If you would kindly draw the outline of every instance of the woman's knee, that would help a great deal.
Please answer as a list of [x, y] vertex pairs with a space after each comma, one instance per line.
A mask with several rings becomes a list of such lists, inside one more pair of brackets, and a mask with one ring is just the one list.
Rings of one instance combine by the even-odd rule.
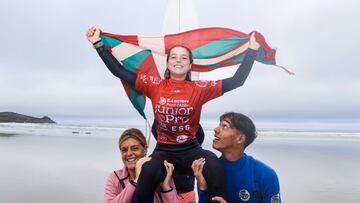
[[149, 177], [153, 177], [159, 172], [164, 170], [163, 160], [159, 159], [155, 159], [153, 158], [148, 162], [144, 163], [141, 170], [141, 174]]

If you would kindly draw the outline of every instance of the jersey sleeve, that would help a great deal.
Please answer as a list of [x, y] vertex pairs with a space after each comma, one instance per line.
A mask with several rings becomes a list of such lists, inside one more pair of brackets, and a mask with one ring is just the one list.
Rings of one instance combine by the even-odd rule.
[[222, 95], [222, 80], [219, 80], [215, 81], [196, 81], [194, 82], [197, 90], [198, 91], [200, 92], [200, 95], [199, 95], [202, 101], [202, 103], [205, 103], [209, 101]]
[[136, 77], [135, 87], [138, 91], [142, 92], [145, 96], [151, 97], [151, 93], [154, 92], [155, 92], [156, 88], [158, 88], [162, 80], [159, 78], [154, 76], [150, 76], [145, 74], [139, 74], [137, 78]]
[[271, 170], [264, 176], [263, 181], [263, 203], [281, 203], [280, 192], [280, 187], [278, 178], [276, 172], [273, 170]]
[[198, 203], [206, 203], [207, 201], [208, 192], [207, 191], [203, 191], [198, 188], [197, 187], [198, 197]]
[[96, 51], [112, 74], [128, 84], [129, 86], [134, 87], [135, 81], [137, 76], [135, 73], [128, 70], [121, 64], [120, 64], [114, 56], [108, 51], [104, 45], [97, 48]]
[[226, 93], [227, 92], [243, 85], [249, 74], [251, 70], [257, 55], [257, 51], [256, 50], [248, 49], [247, 53], [245, 55], [244, 59], [241, 64], [238, 68], [234, 75], [234, 76], [231, 77], [223, 80], [222, 93]]

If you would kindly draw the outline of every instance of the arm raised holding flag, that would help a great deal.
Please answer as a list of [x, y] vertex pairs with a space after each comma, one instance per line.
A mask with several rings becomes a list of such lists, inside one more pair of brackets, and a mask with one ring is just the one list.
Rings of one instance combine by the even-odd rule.
[[[102, 59], [110, 71], [117, 77], [124, 81], [129, 85], [149, 98], [152, 102], [157, 134], [157, 144], [152, 155], [152, 159], [148, 162], [144, 164], [132, 202], [152, 202], [155, 188], [158, 184], [164, 180], [166, 172], [162, 163], [166, 160], [174, 164], [180, 174], [184, 174], [193, 175], [191, 168], [192, 161], [202, 157], [206, 159], [207, 163], [203, 170], [204, 176], [208, 185], [209, 201], [211, 201], [210, 197], [217, 196], [222, 197], [226, 200], [224, 173], [223, 168], [220, 163], [215, 154], [209, 151], [202, 149], [196, 139], [196, 132], [198, 131], [201, 111], [203, 105], [207, 102], [224, 94], [224, 93], [243, 85], [249, 73], [257, 55], [257, 51], [260, 46], [253, 33], [250, 38], [247, 50], [243, 61], [233, 77], [227, 79], [214, 81], [191, 81], [191, 77], [190, 72], [194, 62], [192, 51], [187, 47], [183, 45], [175, 45], [168, 49], [166, 57], [166, 64], [165, 79], [161, 79], [157, 75], [153, 75], [144, 73], [130, 73], [105, 47], [100, 39], [100, 29], [94, 27], [89, 29], [87, 36], [88, 40], [93, 44]], [[137, 52], [132, 59], [143, 59], [143, 64], [152, 60], [148, 58], [140, 58], [147, 54], [147, 50]], [[137, 60], [131, 62], [138, 65]], [[123, 64], [130, 63], [130, 61], [124, 61]], [[150, 66], [150, 63], [143, 66]], [[117, 42], [120, 44], [124, 42]]]

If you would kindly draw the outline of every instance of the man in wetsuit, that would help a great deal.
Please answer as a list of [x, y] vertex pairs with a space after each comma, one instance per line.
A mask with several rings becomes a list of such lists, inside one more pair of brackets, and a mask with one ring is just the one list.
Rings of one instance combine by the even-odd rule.
[[[225, 169], [226, 187], [227, 198], [230, 203], [244, 202], [251, 203], [280, 203], [280, 188], [278, 178], [276, 172], [271, 168], [265, 164], [244, 153], [245, 148], [253, 142], [257, 135], [255, 126], [250, 118], [242, 114], [233, 112], [223, 114], [220, 118], [220, 123], [218, 127], [214, 129], [215, 135], [212, 147], [222, 153], [220, 160]], [[198, 159], [193, 162], [192, 167], [193, 171], [198, 183], [199, 203], [206, 202], [207, 189], [207, 185], [202, 173], [202, 168], [205, 163], [205, 159]], [[225, 203], [226, 201], [219, 197], [213, 197], [213, 200], [216, 200]]]

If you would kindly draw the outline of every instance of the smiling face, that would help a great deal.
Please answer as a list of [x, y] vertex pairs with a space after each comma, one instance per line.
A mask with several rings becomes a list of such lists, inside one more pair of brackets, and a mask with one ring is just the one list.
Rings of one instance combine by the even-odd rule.
[[123, 162], [125, 166], [128, 170], [135, 170], [136, 162], [141, 158], [145, 156], [147, 151], [145, 147], [141, 145], [141, 143], [137, 139], [129, 137], [125, 141], [124, 140], [120, 146], [121, 156]]
[[214, 138], [212, 147], [217, 150], [223, 153], [228, 152], [232, 150], [237, 150], [243, 145], [244, 139], [244, 135], [238, 131], [236, 129], [232, 124], [229, 118], [224, 118], [226, 119], [221, 120], [219, 124], [219, 126], [214, 129], [215, 134], [215, 138]]
[[187, 49], [183, 47], [179, 46], [176, 46], [171, 49], [168, 57], [167, 64], [167, 68], [170, 72], [170, 77], [171, 79], [180, 80], [185, 80], [186, 77], [188, 73], [191, 69], [192, 61], [191, 55]]

